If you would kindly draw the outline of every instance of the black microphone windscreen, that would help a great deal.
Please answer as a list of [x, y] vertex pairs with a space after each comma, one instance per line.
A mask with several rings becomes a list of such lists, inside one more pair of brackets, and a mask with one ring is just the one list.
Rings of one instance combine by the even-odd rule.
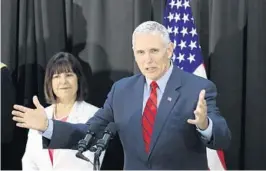
[[88, 132], [89, 131], [96, 133], [99, 132], [100, 128], [100, 125], [98, 124], [90, 124], [88, 128]]
[[117, 130], [116, 124], [113, 122], [112, 122], [108, 124], [105, 130], [106, 132], [110, 132], [112, 134], [116, 134]]

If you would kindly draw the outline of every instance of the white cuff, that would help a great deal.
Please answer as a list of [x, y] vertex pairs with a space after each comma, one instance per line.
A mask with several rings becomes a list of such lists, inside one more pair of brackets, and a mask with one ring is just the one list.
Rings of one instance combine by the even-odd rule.
[[209, 142], [212, 136], [212, 130], [213, 124], [212, 120], [208, 117], [209, 124], [208, 125], [207, 129], [203, 130], [200, 130], [197, 126], [197, 131], [201, 133], [203, 139], [207, 139]]

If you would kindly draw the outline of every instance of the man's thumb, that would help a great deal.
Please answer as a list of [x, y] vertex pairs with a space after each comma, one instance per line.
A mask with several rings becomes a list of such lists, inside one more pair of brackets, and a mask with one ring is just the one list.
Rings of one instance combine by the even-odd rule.
[[43, 108], [43, 107], [40, 103], [37, 96], [35, 96], [37, 95], [33, 96], [33, 104], [34, 104], [36, 108]]

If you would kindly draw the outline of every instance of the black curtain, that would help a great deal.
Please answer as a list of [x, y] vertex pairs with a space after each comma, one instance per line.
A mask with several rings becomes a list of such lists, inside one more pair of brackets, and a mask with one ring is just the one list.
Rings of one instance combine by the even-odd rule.
[[[88, 80], [90, 93], [87, 101], [97, 106], [101, 107], [112, 84], [121, 78], [132, 75], [139, 71], [135, 63], [132, 50], [131, 37], [134, 28], [143, 21], [150, 20], [162, 22], [165, 0], [55, 0], [38, 1], [34, 0], [1, 0], [1, 60], [6, 63], [11, 71], [17, 92], [16, 103], [32, 107], [32, 95], [38, 95], [41, 101], [45, 105], [43, 90], [44, 71], [47, 62], [53, 54], [59, 51], [67, 51], [76, 55], [82, 64]], [[222, 114], [226, 119], [232, 132], [232, 145], [225, 153], [226, 162], [228, 169], [266, 169], [266, 134], [262, 132], [266, 129], [265, 103], [266, 99], [266, 92], [264, 84], [266, 83], [266, 47], [266, 11], [266, 0], [192, 0], [191, 4], [199, 35], [208, 76], [218, 87], [218, 97], [217, 101]], [[11, 169], [21, 169], [21, 158], [24, 152], [27, 135], [27, 130], [16, 128], [14, 141], [10, 144], [13, 150]], [[108, 151], [103, 165], [103, 169], [121, 169], [123, 162], [123, 152], [117, 136]]]

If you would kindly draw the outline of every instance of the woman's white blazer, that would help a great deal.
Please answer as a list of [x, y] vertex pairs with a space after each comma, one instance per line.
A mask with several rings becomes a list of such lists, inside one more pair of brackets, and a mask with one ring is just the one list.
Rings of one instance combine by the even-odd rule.
[[[90, 163], [76, 157], [77, 150], [73, 150], [63, 149], [54, 150], [53, 159], [53, 166], [50, 159], [49, 153], [47, 149], [43, 149], [42, 144], [42, 135], [38, 131], [34, 130], [29, 130], [27, 143], [26, 147], [25, 152], [22, 159], [22, 169], [26, 171], [37, 170], [42, 170], [46, 171], [51, 170], [93, 170], [93, 165]], [[66, 122], [75, 123], [86, 123], [87, 120], [92, 117], [99, 108], [83, 101], [80, 102], [76, 101], [72, 108], [72, 109], [68, 117]], [[53, 117], [54, 105], [44, 108], [49, 119]], [[87, 157], [93, 162], [93, 152], [88, 151], [83, 154]], [[102, 163], [104, 153], [103, 151], [100, 162]]]

